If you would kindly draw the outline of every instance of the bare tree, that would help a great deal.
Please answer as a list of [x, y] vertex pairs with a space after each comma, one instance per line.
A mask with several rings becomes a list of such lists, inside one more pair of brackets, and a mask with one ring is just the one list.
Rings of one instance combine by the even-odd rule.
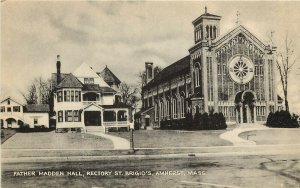
[[49, 79], [44, 80], [41, 76], [39, 77], [34, 79], [30, 85], [25, 93], [21, 92], [22, 95], [26, 101], [27, 104], [49, 104], [51, 96], [52, 89], [51, 86], [51, 80]]
[[38, 103], [37, 90], [35, 84], [31, 84], [28, 88], [26, 93], [21, 92], [22, 95], [26, 101], [27, 104], [36, 104]]
[[276, 61], [277, 67], [279, 72], [280, 78], [281, 83], [284, 95], [284, 98], [286, 111], [289, 111], [288, 94], [288, 84], [289, 74], [291, 71], [293, 67], [296, 62], [296, 59], [294, 55], [294, 44], [293, 40], [289, 38], [288, 34], [285, 35], [282, 51], [278, 52], [278, 57]]
[[122, 82], [120, 85], [120, 92], [123, 103], [124, 103], [132, 107], [136, 108], [137, 104], [137, 103], [140, 99], [138, 95], [138, 88], [133, 85], [130, 85], [125, 82]]

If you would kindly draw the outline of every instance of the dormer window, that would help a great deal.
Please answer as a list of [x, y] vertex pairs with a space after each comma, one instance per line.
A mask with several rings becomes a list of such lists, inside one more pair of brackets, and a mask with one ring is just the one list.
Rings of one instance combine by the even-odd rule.
[[84, 84], [94, 84], [94, 78], [84, 78]]

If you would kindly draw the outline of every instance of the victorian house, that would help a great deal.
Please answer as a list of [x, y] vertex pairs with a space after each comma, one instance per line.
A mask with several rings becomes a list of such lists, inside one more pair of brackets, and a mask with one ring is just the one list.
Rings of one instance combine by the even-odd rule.
[[54, 89], [53, 102], [53, 109], [56, 119], [56, 127], [57, 131], [64, 129], [71, 130], [79, 129], [83, 132], [90, 131], [106, 131], [110, 128], [129, 128], [129, 123], [130, 107], [120, 102], [119, 87], [120, 81], [110, 70], [107, 66], [100, 72], [96, 72], [90, 66], [85, 63], [83, 63], [71, 73], [61, 73], [61, 63], [58, 55], [56, 66], [57, 72], [52, 74], [52, 84]]

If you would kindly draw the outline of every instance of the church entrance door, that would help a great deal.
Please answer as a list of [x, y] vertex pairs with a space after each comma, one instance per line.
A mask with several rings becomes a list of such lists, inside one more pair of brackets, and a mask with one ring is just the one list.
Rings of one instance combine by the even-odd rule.
[[256, 119], [255, 101], [256, 101], [255, 93], [252, 91], [242, 91], [237, 94], [235, 99], [236, 113], [237, 118], [236, 116], [237, 123], [255, 123]]

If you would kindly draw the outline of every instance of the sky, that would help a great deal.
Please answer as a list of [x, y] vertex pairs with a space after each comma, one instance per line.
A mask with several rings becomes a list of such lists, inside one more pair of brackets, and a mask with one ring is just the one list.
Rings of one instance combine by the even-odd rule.
[[[153, 2], [149, 1], [129, 2], [93, 1], [4, 1], [1, 5], [1, 98], [11, 96], [24, 103], [20, 92], [24, 92], [34, 78], [39, 77], [49, 78], [52, 72], [56, 72], [56, 57], [59, 53], [62, 64], [62, 72], [68, 73], [72, 72], [83, 62], [88, 63], [95, 71], [100, 71], [107, 65], [119, 79], [128, 83], [136, 83], [138, 79], [138, 72], [144, 70], [145, 62], [152, 62], [156, 65], [165, 67], [180, 59], [188, 54], [188, 49], [194, 45], [192, 21], [205, 12], [203, 7], [207, 6], [208, 12], [221, 16], [221, 35], [227, 33], [236, 26], [237, 10], [240, 14], [239, 19], [241, 24], [267, 45], [269, 41], [268, 34], [274, 30], [273, 42], [278, 46], [278, 50], [281, 50], [282, 42], [286, 34], [293, 39], [295, 58], [298, 60], [290, 74], [289, 83], [289, 100], [292, 111], [300, 114], [300, 89], [298, 82], [300, 78], [300, 47], [299, 43], [300, 33], [300, 2], [281, 1], [275, 2], [266, 1], [248, 2], [227, 1], [215, 2], [169, 2]], [[282, 91], [278, 80], [278, 92]]]

